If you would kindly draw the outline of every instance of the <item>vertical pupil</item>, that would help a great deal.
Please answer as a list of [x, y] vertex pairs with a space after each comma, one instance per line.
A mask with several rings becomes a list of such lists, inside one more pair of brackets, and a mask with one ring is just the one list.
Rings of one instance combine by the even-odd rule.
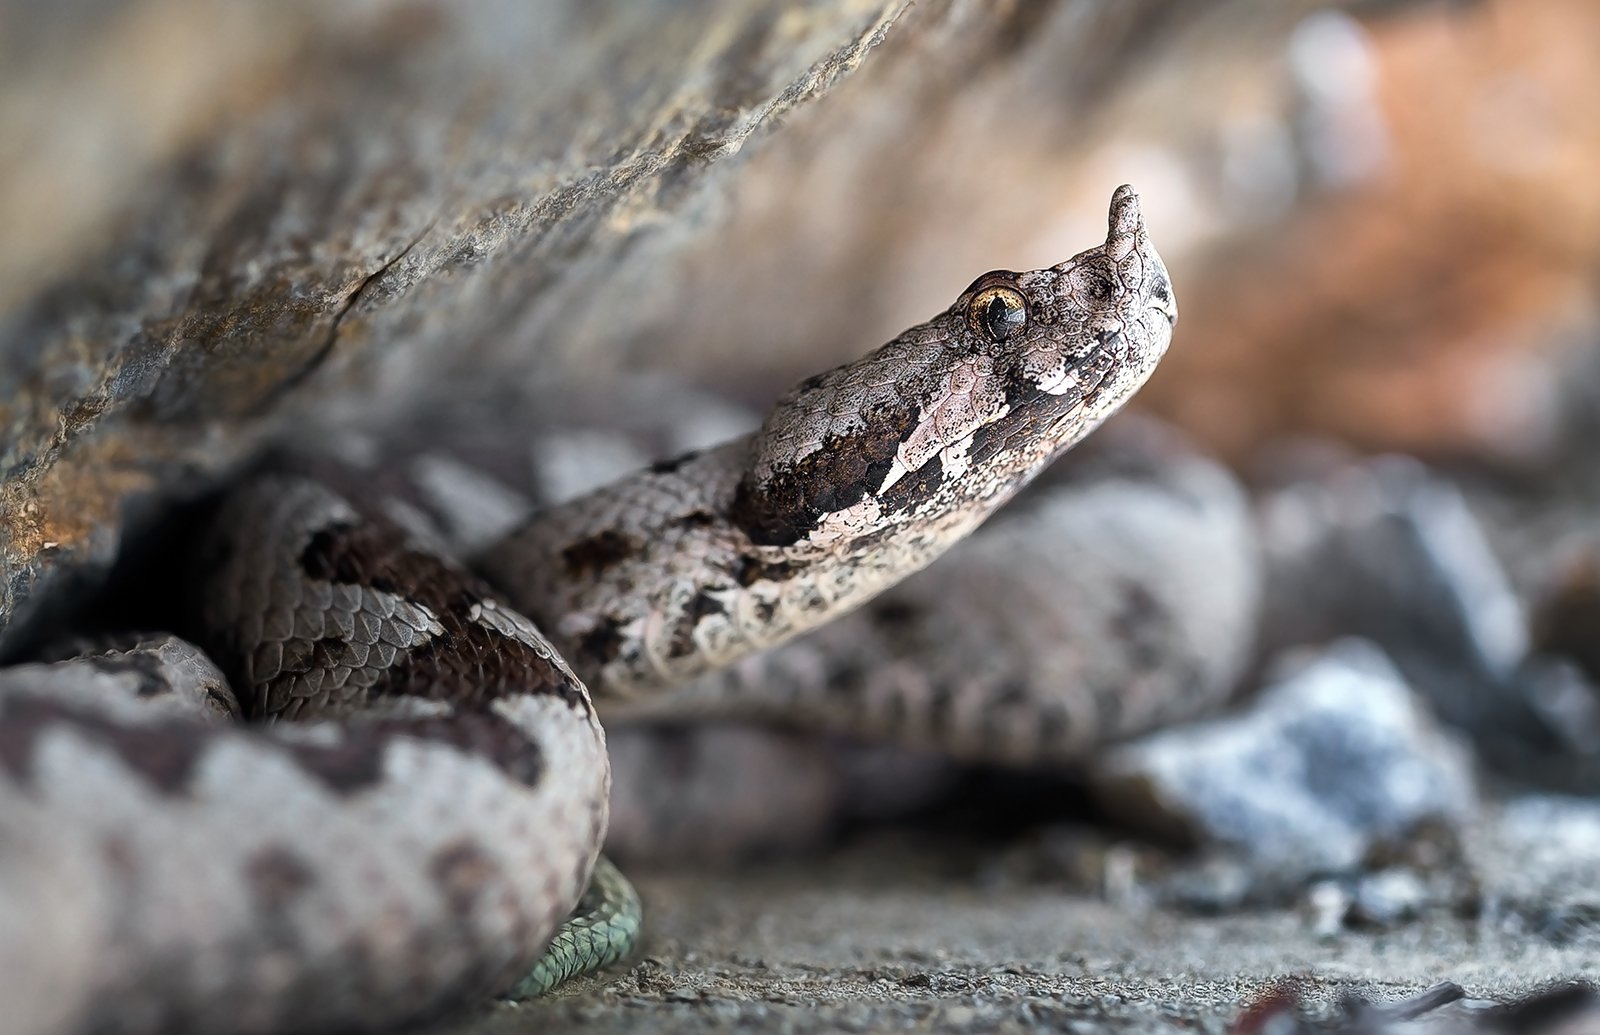
[[984, 321], [987, 329], [992, 337], [1002, 340], [1010, 336], [1021, 322], [1021, 308], [1011, 306], [1003, 295], [995, 294], [985, 308]]

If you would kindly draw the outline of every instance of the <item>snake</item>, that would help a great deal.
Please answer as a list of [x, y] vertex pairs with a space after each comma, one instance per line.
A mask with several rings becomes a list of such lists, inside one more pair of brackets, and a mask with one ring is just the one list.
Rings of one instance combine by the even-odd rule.
[[[636, 924], [622, 879], [601, 858], [611, 776], [601, 715], [751, 709], [750, 681], [735, 694], [717, 677], [863, 605], [949, 550], [1133, 396], [1165, 354], [1178, 313], [1168, 273], [1150, 241], [1137, 193], [1125, 185], [1112, 195], [1105, 241], [1053, 267], [983, 274], [944, 311], [860, 358], [800, 382], [774, 404], [756, 432], [672, 457], [537, 513], [469, 558], [456, 560], [385, 515], [367, 494], [294, 472], [261, 472], [223, 497], [172, 579], [186, 603], [180, 632], [69, 660], [16, 666], [0, 674], [0, 1000], [15, 1005], [14, 1032], [245, 1032], [385, 1029], [520, 987], [536, 990], [621, 953]], [[928, 698], [892, 693], [893, 707], [851, 706], [833, 696], [775, 692], [755, 709], [825, 726], [882, 729], [981, 755], [986, 742], [966, 720], [927, 723]], [[1062, 724], [1013, 692], [991, 703], [1006, 715], [1004, 743], [1032, 719], [1046, 732]]]

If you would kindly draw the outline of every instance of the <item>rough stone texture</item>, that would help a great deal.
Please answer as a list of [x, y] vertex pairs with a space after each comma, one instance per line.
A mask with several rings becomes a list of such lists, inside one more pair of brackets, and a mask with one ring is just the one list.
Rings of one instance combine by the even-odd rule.
[[[987, 268], [1029, 269], [1060, 261], [1082, 249], [1104, 221], [1105, 198], [1122, 181], [1136, 184], [1164, 258], [1185, 261], [1196, 221], [1215, 215], [1214, 206], [1174, 169], [1177, 153], [1211, 152], [1205, 141], [1235, 86], [1232, 70], [1271, 68], [1287, 32], [1318, 0], [1192, 4], [1142, 0], [1113, 4], [1072, 0], [957, 5], [936, 24], [915, 7], [874, 58], [822, 105], [814, 106], [751, 157], [748, 168], [715, 199], [728, 224], [717, 233], [672, 245], [671, 262], [662, 263], [650, 246], [631, 255], [622, 276], [641, 288], [666, 278], [673, 296], [693, 305], [586, 314], [610, 322], [629, 356], [694, 362], [716, 381], [763, 396], [902, 330], [909, 314], [933, 313]], [[1009, 12], [998, 35], [995, 11]], [[1115, 143], [1137, 135], [1137, 147]]]
[[249, 447], [253, 437], [339, 391], [388, 391], [423, 378], [420, 367], [496, 361], [525, 367], [539, 359], [563, 322], [543, 308], [551, 284], [566, 279], [605, 295], [605, 257], [679, 205], [706, 172], [774, 120], [825, 92], [879, 43], [905, 5], [899, 0], [814, 5], [683, 3], [636, 4], [612, 13], [597, 4], [255, 3], [220, 5], [151, 0], [110, 8], [98, 3], [33, 4], [0, 4], [0, 136], [9, 142], [0, 178], [0, 434], [0, 627], [58, 570], [104, 562], [129, 498], [220, 466]]

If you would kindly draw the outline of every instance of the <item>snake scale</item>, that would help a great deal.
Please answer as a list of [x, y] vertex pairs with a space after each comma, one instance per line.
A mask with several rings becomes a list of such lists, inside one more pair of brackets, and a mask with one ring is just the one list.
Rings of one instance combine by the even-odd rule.
[[[590, 883], [606, 828], [610, 771], [597, 708], [707, 711], [707, 699], [675, 688], [715, 685], [714, 673], [832, 620], [932, 562], [1124, 403], [1152, 372], [1169, 343], [1177, 307], [1132, 190], [1122, 186], [1112, 198], [1106, 242], [1048, 269], [984, 274], [945, 311], [858, 360], [803, 381], [777, 402], [756, 434], [675, 458], [538, 513], [464, 566], [433, 551], [360, 499], [296, 475], [258, 476], [221, 503], [184, 579], [199, 651], [174, 638], [66, 662], [15, 667], [0, 677], [0, 1002], [11, 1004], [9, 1030], [21, 1032], [265, 1032], [385, 1028], [510, 988], [529, 971]], [[757, 711], [841, 714], [833, 726], [917, 726], [914, 700], [875, 716], [779, 693]], [[969, 756], [983, 747], [951, 724], [949, 740]], [[1027, 724], [1028, 710], [1010, 701], [1008, 723]]]

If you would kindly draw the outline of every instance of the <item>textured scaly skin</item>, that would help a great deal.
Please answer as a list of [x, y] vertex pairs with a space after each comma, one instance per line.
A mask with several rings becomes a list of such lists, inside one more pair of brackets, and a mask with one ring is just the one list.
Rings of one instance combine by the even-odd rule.
[[[0, 692], [0, 847], [22, 843], [36, 856], [17, 869], [0, 850], [0, 916], [45, 914], [37, 926], [62, 933], [51, 956], [32, 955], [14, 940], [0, 942], [0, 1002], [52, 988], [52, 1008], [26, 1014], [35, 1031], [248, 1032], [383, 1028], [512, 986], [580, 898], [604, 835], [609, 774], [602, 735], [580, 675], [605, 695], [648, 695], [782, 641], [855, 607], [943, 552], [1128, 399], [1166, 350], [1175, 313], [1166, 273], [1149, 242], [1131, 189], [1113, 197], [1107, 242], [1049, 270], [985, 275], [944, 313], [860, 360], [806, 381], [779, 401], [757, 436], [663, 465], [551, 512], [487, 553], [482, 566], [555, 642], [477, 579], [331, 491], [305, 480], [267, 480], [241, 490], [220, 511], [195, 584], [203, 645], [231, 680], [246, 718], [298, 720], [264, 726], [220, 725], [191, 703], [153, 702], [140, 679], [108, 689], [92, 678], [44, 692], [24, 681]], [[66, 871], [96, 894], [40, 899], [22, 877]]]
[[541, 996], [573, 977], [613, 964], [631, 953], [641, 933], [642, 909], [637, 892], [617, 868], [602, 855], [597, 861], [588, 886], [570, 918], [564, 923], [532, 970], [519, 981], [508, 996], [518, 1000]]

